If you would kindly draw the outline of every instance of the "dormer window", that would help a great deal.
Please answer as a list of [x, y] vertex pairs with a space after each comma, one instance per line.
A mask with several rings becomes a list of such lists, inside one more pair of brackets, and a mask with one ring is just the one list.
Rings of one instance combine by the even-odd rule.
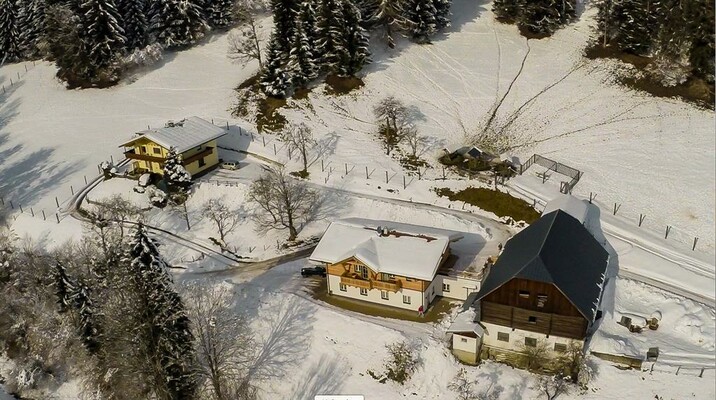
[[522, 298], [527, 299], [531, 296], [530, 295], [529, 291], [520, 290], [519, 293], [519, 297]]

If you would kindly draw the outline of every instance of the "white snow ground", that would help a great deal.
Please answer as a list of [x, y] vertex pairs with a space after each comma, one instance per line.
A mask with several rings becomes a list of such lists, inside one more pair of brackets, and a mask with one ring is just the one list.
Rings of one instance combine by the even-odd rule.
[[[612, 229], [628, 236], [628, 250], [619, 254], [624, 270], [632, 269], [633, 274], [713, 297], [713, 277], [704, 281], [704, 266], [714, 269], [714, 114], [674, 100], [653, 98], [610, 84], [606, 70], [615, 67], [611, 61], [595, 61], [580, 69], [536, 100], [514, 124], [536, 144], [516, 152], [523, 161], [534, 151], [585, 171], [575, 193], [585, 196], [594, 191], [605, 210], [614, 202], [622, 203], [622, 219], [601, 213]], [[67, 91], [54, 79], [55, 68], [48, 63], [7, 65], [0, 68], [0, 82], [8, 91], [0, 96], [0, 197], [26, 210], [15, 214], [14, 229], [47, 244], [61, 244], [65, 238], [81, 236], [82, 225], [70, 218], [52, 222], [56, 196], [61, 204], [88, 179], [96, 175], [96, 165], [112, 156], [116, 161], [122, 153], [116, 146], [135, 131], [190, 115], [225, 121], [234, 98], [233, 88], [253, 74], [255, 67], [241, 68], [226, 59], [226, 35], [219, 35], [190, 50], [168, 55], [162, 65], [113, 89]], [[408, 188], [403, 189], [401, 166], [385, 156], [371, 136], [372, 106], [378, 98], [391, 94], [420, 109], [419, 128], [434, 143], [425, 156], [432, 157], [443, 146], [464, 142], [461, 122], [468, 130], [477, 125], [512, 79], [527, 48], [514, 27], [494, 23], [488, 1], [454, 0], [453, 26], [429, 46], [417, 46], [402, 40], [390, 55], [379, 42], [373, 48], [375, 62], [366, 69], [365, 88], [342, 98], [326, 98], [319, 87], [310, 96], [312, 109], [285, 111], [290, 120], [306, 120], [314, 129], [321, 144], [326, 169], [322, 171], [318, 160], [310, 167], [313, 183], [332, 187], [337, 198], [353, 197], [352, 191], [365, 194], [341, 214], [422, 222], [437, 225], [453, 213], [410, 210], [402, 204], [379, 202], [370, 196], [384, 196], [448, 207], [449, 202], [430, 193], [431, 186], [465, 187], [473, 182], [407, 179]], [[529, 42], [530, 54], [523, 73], [502, 107], [515, 108], [563, 75], [581, 60], [580, 53], [589, 36], [589, 10], [581, 21], [558, 32], [552, 39]], [[342, 384], [346, 390], [365, 389], [374, 398], [396, 398], [418, 392], [417, 398], [453, 398], [444, 387], [459, 367], [441, 344], [427, 341], [426, 366], [406, 388], [379, 384], [364, 374], [366, 349], [351, 350], [344, 344], [341, 360], [353, 369]], [[688, 374], [667, 375], [655, 369], [654, 375], [619, 370], [599, 361], [595, 391], [584, 395], [590, 398], [675, 397], [714, 398], [713, 370], [700, 379]], [[681, 298], [668, 301], [674, 327], [669, 334], [713, 340], [713, 309], [695, 310]], [[382, 345], [404, 333], [425, 337], [425, 329], [374, 327], [361, 318], [340, 317], [345, 328], [330, 337], [349, 336], [357, 341], [373, 336], [369, 351], [382, 352]], [[503, 389], [501, 398], [535, 397], [529, 374], [488, 363], [469, 372], [486, 383], [496, 378]], [[307, 359], [330, 362], [324, 332], [335, 329], [336, 311], [316, 307]], [[273, 245], [276, 235], [257, 236], [248, 224], [230, 240], [239, 246]], [[219, 188], [203, 182], [194, 201], [199, 202], [205, 194], [228, 196], [241, 206], [241, 187]], [[649, 312], [642, 306], [656, 296], [672, 296], [647, 290], [646, 298], [619, 296], [624, 312]], [[298, 380], [298, 374], [289, 380], [295, 389], [306, 393], [324, 384], [317, 380]], [[646, 234], [625, 224], [640, 213], [648, 215], [644, 227], [656, 233]], [[679, 362], [703, 362], [702, 350], [686, 347]], [[268, 381], [264, 386], [267, 393], [289, 393], [291, 386]], [[652, 264], [633, 243], [655, 250], [661, 261]], [[654, 238], [667, 224], [674, 227], [668, 243]], [[204, 240], [210, 229], [196, 220], [195, 239]], [[178, 247], [167, 249], [174, 259], [190, 256], [191, 251]], [[271, 157], [273, 149], [253, 141], [251, 150]], [[158, 222], [182, 231], [181, 220], [166, 217]], [[685, 257], [693, 236], [699, 237], [698, 253]], [[243, 181], [231, 174], [216, 173], [212, 179]], [[268, 297], [264, 311], [273, 311], [277, 297]], [[678, 322], [679, 307], [685, 307], [684, 318], [699, 317]], [[303, 233], [320, 232], [322, 221]], [[695, 276], [680, 272], [696, 265]], [[362, 176], [366, 165], [372, 174], [368, 181]], [[279, 147], [278, 159], [285, 162], [286, 154]], [[441, 174], [434, 169], [427, 174], [433, 179]], [[389, 171], [390, 183], [384, 184], [384, 171]], [[476, 214], [487, 217], [492, 214], [473, 209]], [[41, 220], [40, 211], [46, 211], [48, 221]], [[456, 219], [451, 223], [475, 226]], [[348, 163], [349, 174], [340, 173]], [[663, 263], [665, 253], [672, 263]], [[34, 217], [26, 213], [33, 206]]]

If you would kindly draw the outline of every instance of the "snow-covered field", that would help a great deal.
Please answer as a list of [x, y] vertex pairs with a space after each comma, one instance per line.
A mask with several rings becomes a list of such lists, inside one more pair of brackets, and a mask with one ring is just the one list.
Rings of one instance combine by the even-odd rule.
[[[574, 193], [586, 197], [596, 192], [609, 242], [616, 248], [624, 271], [713, 299], [716, 144], [714, 113], [671, 99], [653, 98], [610, 83], [611, 61], [584, 61], [580, 54], [590, 35], [591, 11], [550, 39], [525, 41], [515, 27], [495, 23], [487, 1], [453, 0], [453, 26], [425, 47], [400, 40], [392, 51], [374, 39], [372, 64], [365, 69], [365, 87], [343, 97], [328, 97], [319, 86], [301, 104], [284, 112], [289, 120], [307, 122], [321, 144], [310, 168], [312, 184], [326, 195], [324, 212], [303, 228], [300, 238], [321, 234], [331, 219], [347, 216], [401, 221], [458, 230], [471, 234], [456, 249], [479, 264], [511, 230], [498, 224], [492, 214], [469, 207], [472, 218], [441, 207], [458, 207], [430, 191], [435, 186], [459, 189], [477, 182], [458, 180], [435, 181], [441, 170], [428, 170], [428, 180], [407, 176], [395, 159], [388, 158], [373, 137], [372, 107], [381, 97], [393, 95], [418, 110], [415, 122], [432, 145], [424, 155], [432, 163], [441, 148], [465, 142], [465, 132], [474, 131], [514, 77], [525, 53], [530, 50], [523, 72], [504, 101], [498, 120], [578, 66], [569, 76], [528, 105], [514, 123], [528, 141], [513, 154], [523, 160], [537, 152], [585, 172]], [[226, 58], [227, 35], [218, 35], [189, 50], [167, 55], [161, 65], [108, 90], [67, 90], [54, 78], [55, 68], [47, 62], [0, 66], [0, 82], [7, 91], [0, 95], [0, 198], [26, 210], [11, 220], [16, 232], [51, 246], [82, 235], [83, 225], [66, 214], [59, 225], [55, 219], [56, 199], [64, 207], [85, 180], [97, 176], [97, 163], [122, 157], [118, 145], [136, 131], [191, 115], [252, 128], [249, 122], [232, 119], [229, 110], [235, 98], [233, 88], [255, 73], [255, 64], [242, 68]], [[297, 273], [304, 259], [274, 268], [263, 275], [237, 275], [229, 282], [257, 317], [254, 327], [262, 339], [273, 334], [271, 321], [286, 321], [293, 336], [281, 338], [290, 351], [277, 360], [276, 377], [260, 384], [266, 398], [312, 398], [313, 394], [334, 392], [366, 394], [366, 399], [421, 398], [455, 398], [445, 387], [460, 367], [442, 342], [442, 327], [361, 317], [307, 299]], [[635, 281], [618, 279], [614, 289], [614, 312], [604, 321], [593, 345], [618, 349], [620, 337], [631, 335], [615, 322], [621, 314], [647, 315], [660, 310], [663, 326], [622, 343], [625, 350], [661, 346], [663, 358], [651, 374], [638, 371], [622, 371], [595, 359], [596, 377], [588, 393], [568, 396], [594, 399], [651, 398], [715, 398], [713, 368], [700, 379], [689, 370], [674, 376], [672, 366], [713, 365], [715, 310]], [[244, 198], [248, 182], [261, 170], [256, 159], [237, 172], [218, 171], [202, 178], [188, 204], [190, 231], [178, 211], [149, 212], [150, 223], [211, 247], [208, 237], [217, 235], [210, 223], [199, 216], [200, 206], [210, 198], [224, 198], [238, 213], [250, 212]], [[423, 363], [415, 377], [404, 386], [377, 383], [365, 370], [380, 370], [386, 345], [404, 337], [421, 340]], [[489, 362], [468, 370], [484, 390], [491, 385], [505, 399], [537, 397], [533, 375]], [[276, 254], [276, 242], [286, 236], [278, 231], [259, 232], [248, 218], [226, 240], [241, 255], [263, 260]], [[180, 279], [195, 279], [192, 270], [213, 268], [211, 261], [189, 263], [199, 253], [185, 246], [167, 243], [162, 249], [173, 263], [193, 267]], [[146, 196], [131, 192], [132, 182], [112, 178], [89, 193], [93, 201], [118, 192], [141, 206], [147, 206]], [[296, 167], [280, 146], [274, 155], [272, 135], [266, 147], [257, 137], [242, 148]], [[511, 189], [521, 185], [536, 197], [550, 196], [554, 189], [540, 189], [520, 180]], [[666, 225], [674, 227], [668, 242], [657, 239]], [[648, 215], [642, 231], [633, 228], [638, 214]], [[604, 214], [614, 202], [622, 204], [617, 217]], [[699, 237], [697, 252], [687, 256], [693, 237]]]

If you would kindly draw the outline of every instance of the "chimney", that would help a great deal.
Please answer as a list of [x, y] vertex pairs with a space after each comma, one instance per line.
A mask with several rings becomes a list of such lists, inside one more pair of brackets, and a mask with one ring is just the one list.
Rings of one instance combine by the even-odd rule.
[[382, 236], [387, 237], [389, 235], [389, 231], [388, 227], [383, 227], [382, 230]]

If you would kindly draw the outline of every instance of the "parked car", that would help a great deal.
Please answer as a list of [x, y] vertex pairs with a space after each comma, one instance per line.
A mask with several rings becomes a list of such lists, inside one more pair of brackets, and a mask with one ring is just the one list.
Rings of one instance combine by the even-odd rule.
[[220, 165], [221, 169], [235, 170], [239, 169], [239, 161], [228, 160], [227, 161], [223, 161]]
[[312, 276], [317, 276], [326, 277], [326, 270], [324, 267], [318, 266], [314, 266], [312, 267], [305, 267], [301, 269], [301, 274], [303, 277]]

